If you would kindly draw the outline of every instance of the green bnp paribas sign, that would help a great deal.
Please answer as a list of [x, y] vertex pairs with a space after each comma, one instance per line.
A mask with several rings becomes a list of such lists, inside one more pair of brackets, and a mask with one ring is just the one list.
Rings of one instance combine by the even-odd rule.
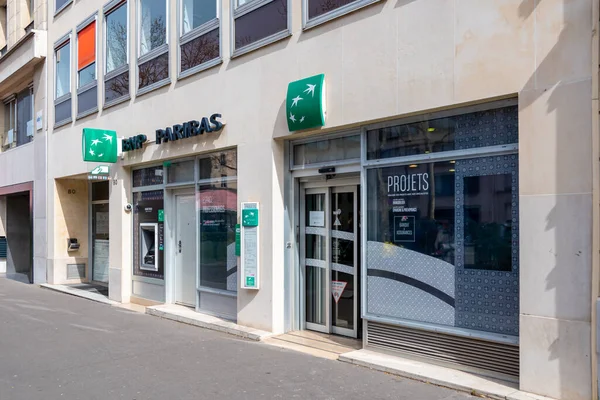
[[83, 128], [82, 143], [83, 161], [93, 162], [117, 163], [117, 136], [115, 131], [97, 129], [87, 128]]
[[325, 95], [326, 93], [324, 73], [289, 83], [287, 92], [286, 103], [286, 110], [288, 127], [289, 131], [295, 131], [325, 126], [326, 106]]

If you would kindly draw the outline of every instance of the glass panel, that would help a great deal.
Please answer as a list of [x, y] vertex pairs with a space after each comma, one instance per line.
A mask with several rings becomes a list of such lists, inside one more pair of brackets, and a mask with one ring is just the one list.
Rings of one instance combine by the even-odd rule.
[[95, 63], [93, 63], [79, 71], [79, 87], [83, 87], [88, 84], [96, 80], [95, 71]]
[[308, 0], [308, 14], [309, 20], [341, 7], [348, 4], [355, 2], [357, 0]]
[[71, 97], [69, 99], [60, 103], [55, 105], [55, 123], [58, 123], [72, 119]]
[[56, 58], [56, 94], [55, 98], [59, 98], [64, 95], [70, 92], [70, 41], [62, 47], [56, 50], [55, 56]]
[[332, 325], [336, 327], [345, 328], [350, 330], [354, 329], [355, 312], [354, 305], [354, 297], [356, 294], [354, 288], [354, 275], [349, 274], [333, 270], [331, 271], [332, 289], [334, 288], [333, 284], [343, 289], [337, 302], [335, 301], [335, 297], [332, 297], [331, 307], [332, 315]]
[[144, 55], [166, 43], [166, 28], [167, 24], [166, 11], [166, 0], [141, 0], [140, 15], [140, 31], [139, 35], [140, 45], [140, 56]]
[[199, 180], [214, 179], [220, 179], [237, 176], [237, 154], [236, 150], [222, 152], [211, 154], [199, 160]]
[[154, 185], [159, 185], [163, 184], [163, 166], [156, 166], [152, 167], [135, 170], [133, 172], [133, 187], [149, 186]]
[[193, 159], [188, 161], [177, 162], [170, 164], [167, 168], [167, 183], [194, 182], [194, 163]]
[[408, 156], [444, 151], [465, 149], [514, 143], [518, 143], [518, 113], [517, 106], [503, 108], [420, 122], [372, 130], [367, 132], [367, 160], [375, 159]]
[[[133, 271], [134, 275], [142, 276], [151, 278], [164, 279], [164, 223], [159, 220], [159, 214], [164, 213], [163, 190], [139, 192], [133, 194], [134, 203], [133, 212], [134, 233], [133, 236], [133, 260], [134, 266]], [[154, 224], [158, 230], [158, 244], [154, 243], [148, 232], [153, 233], [152, 228], [148, 224]], [[149, 238], [144, 243], [140, 243], [142, 238]], [[141, 258], [142, 250], [146, 250], [143, 259]]]
[[519, 301], [518, 296], [518, 155], [512, 155], [373, 169], [367, 172], [367, 250], [368, 276], [367, 280], [368, 312], [379, 315], [506, 334], [518, 334]]
[[354, 329], [354, 287], [355, 261], [354, 246], [355, 242], [354, 227], [355, 223], [354, 206], [354, 193], [350, 192], [331, 193], [331, 205], [332, 211], [330, 216], [331, 220], [331, 270], [332, 290], [336, 288], [341, 291], [336, 303], [334, 295], [331, 303], [332, 315], [332, 325], [349, 329]]
[[202, 184], [198, 186], [197, 203], [199, 209], [200, 221], [200, 286], [231, 291], [237, 291], [237, 258], [235, 254], [235, 228], [237, 221], [237, 182], [228, 182], [224, 187], [221, 183]]
[[77, 97], [78, 101], [78, 113], [80, 115], [97, 107], [97, 85], [94, 85], [92, 88], [88, 89], [83, 92], [79, 93]]
[[105, 82], [105, 102], [109, 102], [116, 99], [120, 98], [129, 94], [129, 71], [125, 72]]
[[361, 147], [360, 134], [347, 137], [317, 141], [303, 144], [294, 145], [294, 166], [302, 166], [317, 163], [322, 163], [345, 160], [360, 159], [360, 145]]
[[182, 0], [182, 29], [184, 34], [216, 18], [217, 16], [217, 0]]
[[127, 64], [128, 44], [127, 13], [127, 4], [123, 4], [106, 16], [106, 74], [122, 66]]
[[17, 94], [17, 145], [21, 145], [30, 142], [33, 138], [33, 113], [32, 109], [33, 105], [32, 102], [33, 98], [30, 89], [26, 89]]
[[511, 175], [498, 175], [464, 177], [463, 189], [464, 197], [464, 268], [501, 271], [512, 271], [512, 190]]
[[[108, 283], [109, 259], [109, 204], [92, 204], [92, 239], [93, 253], [92, 280], [100, 282], [104, 282]], [[93, 191], [95, 186], [100, 185], [96, 183], [92, 185]], [[108, 182], [101, 182], [106, 184], [106, 189], [108, 189]]]
[[72, 0], [56, 0], [56, 5], [55, 10], [59, 10], [62, 6], [71, 1]]
[[92, 184], [92, 201], [110, 200], [109, 199], [109, 183], [107, 182], [97, 182]]
[[326, 305], [326, 269], [317, 267], [306, 266], [306, 322], [324, 325], [326, 324], [326, 313], [325, 309]]
[[205, 63], [219, 57], [220, 53], [219, 38], [219, 30], [216, 29], [186, 43], [181, 46], [181, 70], [182, 72], [194, 67]]
[[141, 89], [152, 84], [159, 82], [169, 77], [169, 51], [159, 56], [144, 63], [139, 66], [139, 88]]
[[235, 19], [235, 48], [238, 49], [251, 44], [279, 32], [287, 30], [287, 0], [275, 0], [267, 4], [242, 16]]

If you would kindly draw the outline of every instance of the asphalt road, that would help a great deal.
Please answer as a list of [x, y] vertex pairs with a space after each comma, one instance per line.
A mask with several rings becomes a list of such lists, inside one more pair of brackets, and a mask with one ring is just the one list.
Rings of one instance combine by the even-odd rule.
[[468, 395], [344, 363], [317, 358], [308, 355], [236, 338], [232, 336], [157, 318], [24, 284], [0, 278], [0, 400], [106, 399], [167, 400], [200, 399], [402, 399], [467, 400]]

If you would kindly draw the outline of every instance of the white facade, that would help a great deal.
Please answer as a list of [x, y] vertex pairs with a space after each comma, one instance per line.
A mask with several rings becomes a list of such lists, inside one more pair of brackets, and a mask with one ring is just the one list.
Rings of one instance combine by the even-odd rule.
[[[180, 53], [180, 29], [184, 18], [180, 1], [167, 1], [166, 36], [150, 43], [144, 35], [143, 1], [129, 0], [127, 4], [127, 66], [117, 71], [129, 73], [128, 91], [117, 104], [105, 104], [107, 59], [106, 17], [118, 2], [103, 5], [93, 2], [66, 3], [55, 16], [50, 8], [47, 45], [50, 55], [70, 40], [69, 93], [56, 96], [56, 53], [48, 66], [48, 126], [48, 246], [48, 281], [52, 283], [78, 282], [67, 278], [67, 264], [82, 264], [90, 265], [90, 187], [86, 176], [97, 164], [82, 161], [81, 138], [83, 127], [113, 130], [126, 139], [143, 133], [150, 140], [140, 149], [127, 152], [111, 167], [109, 279], [110, 299], [122, 302], [156, 302], [157, 298], [143, 298], [135, 288], [148, 283], [133, 277], [133, 214], [125, 211], [126, 204], [134, 204], [132, 170], [233, 148], [237, 155], [237, 202], [260, 203], [260, 290], [237, 289], [235, 318], [239, 324], [279, 333], [295, 327], [294, 270], [300, 247], [295, 234], [288, 150], [290, 140], [321, 137], [325, 134], [365, 129], [381, 122], [403, 121], [414, 116], [424, 120], [449, 110], [480, 106], [491, 101], [514, 99], [518, 107], [518, 151], [520, 228], [519, 325], [520, 389], [561, 399], [588, 399], [596, 397], [596, 319], [594, 307], [598, 292], [598, 102], [598, 1], [586, 0], [489, 0], [374, 1], [362, 8], [311, 27], [303, 18], [304, 7], [311, 2], [293, 1], [279, 3], [287, 27], [272, 34], [273, 43], [254, 39], [234, 38], [233, 21], [241, 32], [244, 18], [258, 2], [232, 9], [234, 2], [217, 2], [218, 19], [201, 26], [201, 32], [219, 32], [219, 57], [181, 78]], [[288, 131], [285, 98], [288, 82], [323, 73], [327, 83], [327, 120], [324, 128], [292, 134]], [[81, 24], [96, 16], [96, 66], [98, 111], [78, 118], [77, 38]], [[220, 113], [226, 124], [223, 130], [171, 143], [155, 144], [155, 130]], [[139, 66], [166, 57], [168, 64], [166, 79], [163, 61], [157, 61], [155, 85], [140, 77]], [[55, 119], [56, 106], [70, 93], [70, 101], [69, 118]], [[76, 237], [82, 243], [78, 252], [67, 252], [66, 239]], [[154, 288], [172, 302], [168, 277], [163, 290]], [[165, 256], [166, 277], [174, 263]]]

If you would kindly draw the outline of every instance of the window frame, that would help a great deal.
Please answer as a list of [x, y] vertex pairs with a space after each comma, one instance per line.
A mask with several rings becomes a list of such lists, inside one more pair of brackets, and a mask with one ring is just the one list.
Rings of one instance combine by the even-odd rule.
[[[136, 35], [136, 53], [137, 63], [135, 71], [136, 93], [136, 97], [137, 97], [170, 84], [171, 82], [171, 71], [170, 48], [169, 31], [170, 33], [170, 13], [169, 0], [163, 0], [165, 5], [166, 14], [165, 15], [166, 22], [165, 29], [165, 43], [157, 48], [149, 51], [149, 52], [141, 56], [141, 2], [144, 0], [136, 0], [136, 27], [135, 31]], [[139, 67], [145, 63], [158, 58], [166, 54], [167, 54], [168, 66], [168, 74], [167, 78], [161, 80], [153, 83], [143, 88], [139, 87], [140, 80], [139, 77]]]
[[235, 20], [245, 15], [271, 3], [278, 0], [250, 0], [246, 3], [238, 7], [237, 4], [238, 0], [230, 0], [230, 16], [229, 20], [230, 24], [230, 54], [232, 59], [266, 46], [289, 37], [292, 35], [292, 15], [291, 10], [292, 4], [292, 0], [287, 0], [287, 29], [252, 43], [239, 49], [235, 48]]
[[[217, 2], [215, 18], [193, 29], [186, 33], [183, 32], [183, 0], [177, 0], [177, 38], [176, 42], [177, 50], [177, 79], [179, 80], [211, 68], [222, 63], [223, 59], [222, 51], [223, 47], [223, 28], [222, 24], [223, 6], [223, 0], [213, 0]], [[218, 28], [219, 32], [219, 54], [218, 58], [202, 63], [182, 72], [181, 65], [181, 47], [186, 44]]]
[[[121, 103], [130, 100], [131, 96], [131, 86], [130, 55], [130, 36], [131, 32], [130, 25], [130, 15], [129, 0], [111, 0], [103, 6], [102, 11], [103, 15], [102, 22], [102, 70], [103, 74], [102, 103], [103, 110]], [[127, 30], [126, 63], [107, 73], [107, 40], [107, 16], [114, 12], [118, 9], [124, 6], [127, 18], [126, 26]], [[106, 82], [124, 73], [129, 72], [129, 85], [127, 94], [106, 102]]]
[[[79, 114], [79, 95], [98, 87], [98, 41], [98, 11], [96, 11], [76, 27], [75, 41], [77, 50], [76, 49], [77, 60], [75, 64], [76, 68], [76, 93], [78, 102], [77, 103], [77, 112], [76, 119], [80, 119], [90, 115], [98, 111], [98, 92], [96, 98], [96, 106]], [[92, 23], [95, 23], [95, 52], [94, 67], [95, 79], [84, 86], [80, 86], [80, 71], [78, 67], [79, 59], [79, 33]]]
[[309, 19], [309, 15], [308, 10], [309, 0], [302, 0], [302, 30], [304, 31], [328, 22], [373, 4], [382, 1], [380, 0], [356, 0], [353, 2], [327, 12], [312, 19]]
[[[63, 120], [56, 121], [56, 107], [59, 105], [72, 100], [72, 91], [73, 87], [72, 82], [72, 73], [73, 59], [72, 55], [73, 51], [73, 46], [72, 29], [66, 34], [54, 42], [53, 51], [54, 74], [53, 79], [54, 87], [53, 85], [54, 115], [54, 128], [56, 128], [71, 123], [73, 119], [72, 106], [71, 102], [71, 113], [70, 117]], [[58, 51], [68, 45], [70, 46], [69, 53], [69, 87], [67, 93], [57, 98], [57, 80], [58, 76], [57, 69], [57, 55]]]
[[[8, 135], [9, 131], [12, 131], [12, 140], [5, 147], [4, 143], [0, 143], [0, 147], [2, 148], [2, 152], [7, 151], [15, 147], [16, 147], [16, 141], [17, 109], [17, 94], [13, 94], [7, 98], [3, 99], [3, 104], [4, 108], [9, 107], [8, 113], [4, 109], [5, 117], [7, 113], [11, 119], [7, 123], [6, 119], [4, 122], [4, 126], [2, 126], [2, 130], [6, 136], [5, 141], [8, 142]], [[10, 129], [6, 130], [7, 124]], [[15, 146], [12, 145], [15, 144]]]

